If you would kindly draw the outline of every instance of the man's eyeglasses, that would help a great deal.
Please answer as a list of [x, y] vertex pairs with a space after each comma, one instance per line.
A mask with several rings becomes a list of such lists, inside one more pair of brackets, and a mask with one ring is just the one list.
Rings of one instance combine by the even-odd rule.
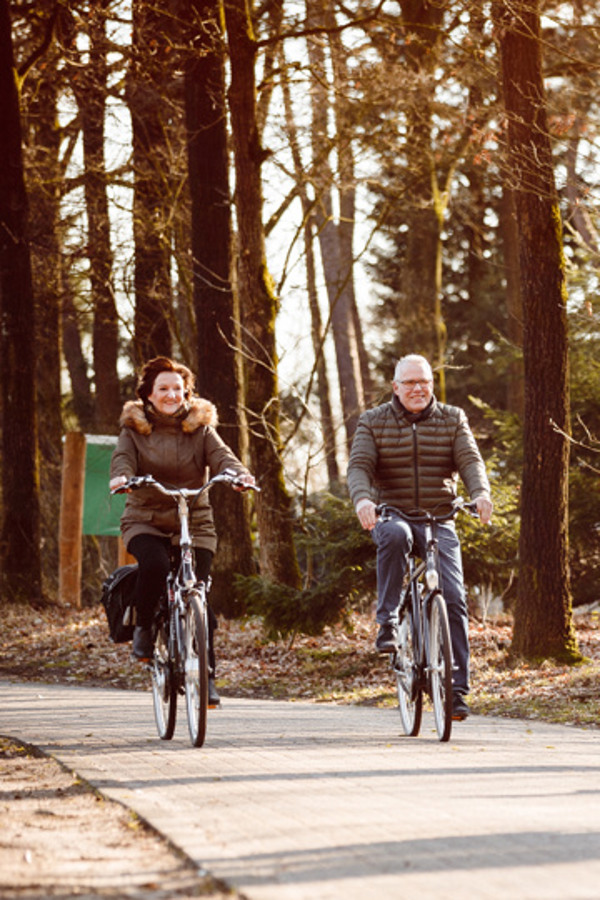
[[400, 383], [402, 386], [410, 390], [413, 390], [417, 387], [426, 388], [432, 385], [432, 381], [428, 379], [422, 379], [420, 380], [402, 380]]

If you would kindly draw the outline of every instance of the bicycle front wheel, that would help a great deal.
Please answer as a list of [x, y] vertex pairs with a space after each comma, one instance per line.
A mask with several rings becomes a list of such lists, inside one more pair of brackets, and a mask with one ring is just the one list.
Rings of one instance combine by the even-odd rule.
[[417, 643], [415, 637], [412, 615], [407, 611], [399, 624], [398, 648], [393, 664], [396, 681], [400, 715], [403, 729], [406, 735], [415, 737], [419, 733], [422, 716], [423, 696], [418, 673]]
[[184, 667], [184, 679], [188, 727], [191, 741], [194, 747], [200, 747], [205, 742], [208, 702], [208, 636], [206, 602], [200, 591], [190, 591], [188, 596], [184, 621], [184, 646], [185, 650]]
[[437, 732], [440, 741], [449, 741], [452, 724], [452, 655], [450, 635], [446, 605], [443, 597], [437, 593], [432, 600], [430, 611], [429, 632], [429, 690], [433, 705], [434, 717]]
[[169, 642], [167, 628], [163, 622], [159, 627], [156, 639], [153, 662], [151, 668], [154, 711], [156, 725], [159, 736], [162, 740], [168, 740], [172, 738], [175, 730], [177, 698], [177, 686], [172, 662], [169, 656]]

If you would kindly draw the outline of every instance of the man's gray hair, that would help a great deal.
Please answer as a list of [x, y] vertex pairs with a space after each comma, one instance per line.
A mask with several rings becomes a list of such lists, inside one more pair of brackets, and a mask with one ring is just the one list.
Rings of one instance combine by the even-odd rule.
[[393, 381], [397, 382], [400, 380], [401, 370], [406, 364], [415, 363], [423, 364], [428, 370], [430, 374], [430, 378], [433, 379], [433, 375], [430, 363], [425, 357], [419, 354], [408, 354], [399, 359], [395, 366], [394, 377]]

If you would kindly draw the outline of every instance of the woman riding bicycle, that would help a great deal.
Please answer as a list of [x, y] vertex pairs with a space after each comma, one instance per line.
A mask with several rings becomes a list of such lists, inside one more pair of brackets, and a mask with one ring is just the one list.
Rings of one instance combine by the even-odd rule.
[[[141, 370], [136, 390], [138, 400], [125, 403], [120, 419], [121, 430], [111, 462], [110, 489], [115, 489], [134, 476], [151, 475], [158, 480], [179, 487], [196, 488], [205, 483], [207, 470], [214, 475], [231, 468], [245, 485], [254, 485], [253, 477], [216, 432], [217, 412], [211, 401], [194, 396], [195, 377], [188, 367], [165, 357], [157, 357], [146, 363]], [[172, 501], [148, 487], [129, 493], [121, 520], [121, 532], [126, 549], [137, 559], [139, 566], [135, 595], [136, 605], [136, 623], [133, 639], [133, 655], [143, 661], [153, 656], [153, 624], [170, 568], [173, 547], [177, 547], [179, 532], [177, 510]], [[196, 557], [196, 571], [200, 581], [208, 579], [217, 539], [210, 502], [206, 493], [193, 508], [190, 523]], [[220, 703], [214, 681], [215, 659], [213, 639], [217, 618], [209, 608], [209, 705]]]

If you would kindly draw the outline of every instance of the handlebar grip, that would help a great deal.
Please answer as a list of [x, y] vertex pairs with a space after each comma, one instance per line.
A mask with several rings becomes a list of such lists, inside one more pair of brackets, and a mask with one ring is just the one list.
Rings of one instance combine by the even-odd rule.
[[256, 492], [260, 492], [261, 488], [255, 484], [248, 484], [238, 479], [236, 479], [231, 483], [235, 486], [241, 488], [242, 491], [252, 490]]
[[134, 476], [129, 479], [123, 484], [115, 488], [110, 491], [111, 494], [117, 494], [126, 493], [140, 488], [155, 483], [155, 479], [150, 475], [144, 475], [142, 476]]

